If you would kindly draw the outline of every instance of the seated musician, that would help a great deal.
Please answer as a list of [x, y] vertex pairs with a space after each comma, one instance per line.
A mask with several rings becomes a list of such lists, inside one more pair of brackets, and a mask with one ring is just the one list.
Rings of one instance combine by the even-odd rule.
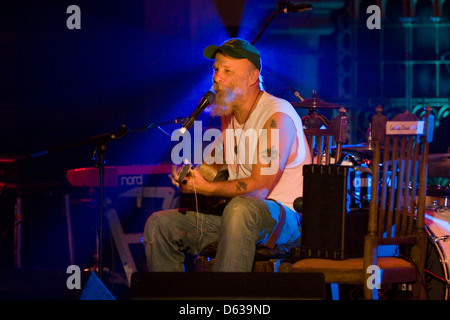
[[[190, 168], [188, 175], [179, 181], [180, 167], [172, 170], [171, 181], [185, 194], [193, 194], [211, 196], [229, 199], [221, 215], [188, 210], [168, 210], [153, 213], [148, 219], [144, 231], [144, 241], [149, 271], [184, 271], [184, 252], [199, 254], [204, 248], [212, 243], [217, 242], [217, 251], [213, 271], [228, 272], [248, 272], [252, 270], [257, 245], [278, 246], [300, 243], [301, 233], [301, 215], [293, 210], [294, 199], [302, 195], [303, 180], [302, 169], [304, 164], [310, 163], [310, 157], [300, 118], [290, 103], [263, 91], [260, 74], [261, 68], [260, 53], [252, 44], [242, 39], [237, 38], [226, 41], [220, 46], [209, 46], [204, 51], [205, 58], [214, 59], [213, 88], [216, 94], [211, 113], [221, 117], [223, 148], [223, 163], [227, 166], [229, 177], [226, 181], [208, 181], [200, 174], [199, 170]], [[245, 161], [236, 161], [243, 151], [229, 146], [244, 146], [249, 149], [252, 142], [240, 143], [244, 132], [251, 129], [267, 134], [256, 136], [258, 148], [254, 148], [254, 152], [259, 154], [253, 158], [244, 156]], [[231, 135], [225, 134], [227, 129], [235, 133]], [[253, 151], [246, 150], [247, 155]]]

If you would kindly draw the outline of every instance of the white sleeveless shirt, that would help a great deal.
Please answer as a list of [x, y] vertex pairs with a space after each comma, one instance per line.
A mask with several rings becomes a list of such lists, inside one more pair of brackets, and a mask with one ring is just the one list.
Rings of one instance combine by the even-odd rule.
[[[233, 115], [229, 121], [224, 121], [225, 125], [223, 131], [225, 158], [229, 174], [229, 180], [240, 179], [250, 177], [253, 164], [257, 162], [257, 147], [252, 149], [251, 144], [256, 140], [252, 138], [257, 136], [261, 139], [260, 143], [264, 141], [263, 130], [261, 130], [269, 118], [273, 114], [281, 112], [289, 116], [292, 120], [295, 126], [296, 132], [291, 132], [297, 136], [291, 148], [296, 148], [295, 143], [298, 143], [297, 153], [295, 159], [290, 163], [286, 165], [280, 179], [273, 189], [267, 197], [276, 200], [293, 209], [293, 203], [296, 198], [302, 196], [303, 192], [303, 177], [302, 170], [304, 164], [309, 164], [311, 158], [303, 130], [301, 119], [291, 104], [287, 101], [276, 97], [268, 93], [263, 91], [259, 101], [250, 116], [244, 124], [239, 125]], [[245, 149], [254, 150], [252, 158], [241, 151], [245, 145]], [[237, 155], [235, 148], [236, 144], [238, 146]], [[246, 137], [248, 137], [246, 145], [244, 142]], [[267, 168], [268, 175], [271, 168]], [[272, 136], [273, 140], [277, 136]]]

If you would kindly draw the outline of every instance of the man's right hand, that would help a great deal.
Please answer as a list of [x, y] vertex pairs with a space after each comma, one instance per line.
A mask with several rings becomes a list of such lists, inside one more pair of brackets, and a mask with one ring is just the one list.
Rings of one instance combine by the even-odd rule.
[[178, 166], [172, 165], [172, 167], [171, 174], [169, 174], [169, 178], [171, 179], [172, 184], [178, 188], [180, 188], [180, 184], [179, 180], [180, 176], [180, 173], [183, 168], [183, 166]]

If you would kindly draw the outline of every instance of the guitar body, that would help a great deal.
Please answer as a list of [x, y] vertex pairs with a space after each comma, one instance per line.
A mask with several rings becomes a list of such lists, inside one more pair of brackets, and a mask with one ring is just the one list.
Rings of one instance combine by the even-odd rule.
[[[226, 206], [231, 199], [207, 196], [199, 194], [181, 194], [181, 205], [180, 212], [192, 211], [196, 211], [207, 214], [221, 215], [225, 206]], [[196, 168], [205, 180], [210, 181], [224, 181], [228, 179], [228, 172], [226, 164], [220, 167], [206, 164], [207, 163], [203, 163]], [[180, 181], [183, 179], [187, 172], [188, 171], [183, 169], [180, 175]]]

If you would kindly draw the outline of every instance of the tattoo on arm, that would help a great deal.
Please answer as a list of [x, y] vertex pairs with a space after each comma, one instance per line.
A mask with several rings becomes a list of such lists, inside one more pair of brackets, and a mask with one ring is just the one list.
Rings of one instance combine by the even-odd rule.
[[242, 190], [246, 191], [247, 189], [247, 184], [245, 182], [241, 181], [239, 181], [238, 183], [237, 181], [236, 188], [236, 192], [238, 192]]
[[266, 160], [266, 161], [270, 161], [274, 159], [276, 159], [276, 156], [277, 158], [279, 154], [277, 148], [274, 146], [269, 147], [271, 148], [267, 148], [267, 149], [260, 152], [260, 157]]

